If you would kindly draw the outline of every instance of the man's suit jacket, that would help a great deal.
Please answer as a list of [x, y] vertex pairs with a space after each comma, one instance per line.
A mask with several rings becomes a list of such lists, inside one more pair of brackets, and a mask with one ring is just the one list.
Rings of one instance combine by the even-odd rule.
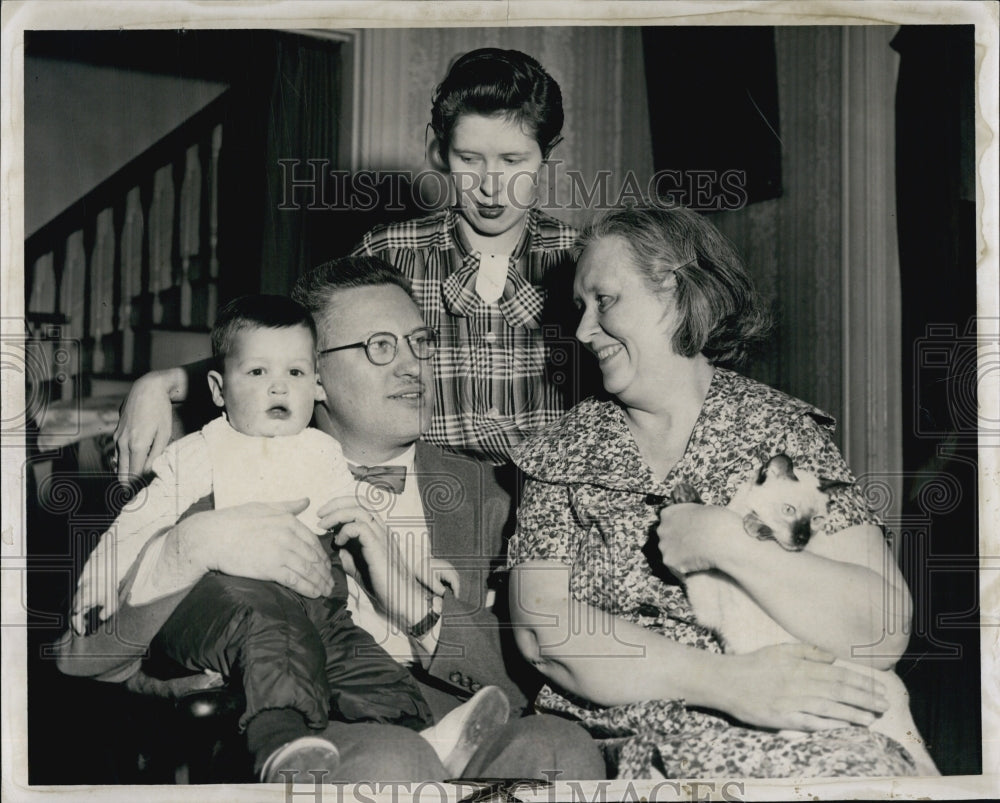
[[[416, 479], [424, 505], [434, 555], [452, 561], [460, 576], [459, 595], [445, 595], [438, 646], [433, 655], [424, 654], [414, 672], [435, 715], [439, 717], [486, 684], [500, 686], [510, 698], [513, 714], [522, 713], [537, 686], [535, 671], [518, 655], [509, 626], [499, 620], [487, 605], [493, 567], [501, 566], [506, 527], [511, 517], [511, 499], [496, 480], [494, 466], [418, 442], [415, 460]], [[152, 640], [190, 589], [184, 590], [137, 607], [127, 601], [142, 554], [124, 579], [119, 610], [113, 618], [89, 635], [79, 636], [69, 631], [55, 644], [58, 666], [66, 674], [115, 681], [125, 680], [138, 670]], [[209, 498], [188, 511], [187, 515], [212, 507]], [[502, 587], [497, 593], [500, 610], [506, 606]]]
[[537, 673], [518, 653], [508, 621], [496, 615], [489, 604], [495, 596], [497, 611], [506, 610], [505, 572], [498, 574], [492, 570], [504, 567], [503, 555], [507, 527], [512, 518], [510, 495], [499, 485], [493, 465], [443, 451], [435, 446], [418, 441], [415, 460], [415, 470], [431, 538], [433, 555], [451, 561], [460, 575], [459, 595], [445, 595], [437, 648], [433, 656], [422, 656], [422, 670], [415, 671], [436, 716], [453, 707], [457, 702], [486, 685], [500, 686], [509, 697], [513, 712], [521, 712], [538, 689]]

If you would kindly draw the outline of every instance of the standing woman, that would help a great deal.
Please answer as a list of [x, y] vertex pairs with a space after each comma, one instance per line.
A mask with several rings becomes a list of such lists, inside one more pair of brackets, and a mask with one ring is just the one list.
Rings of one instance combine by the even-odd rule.
[[[511, 611], [519, 647], [548, 679], [535, 707], [577, 718], [600, 739], [619, 777], [688, 777], [895, 776], [915, 773], [914, 759], [897, 742], [866, 728], [887, 705], [881, 683], [831, 663], [835, 657], [851, 658], [854, 645], [880, 645], [871, 665], [889, 669], [905, 650], [912, 602], [876, 518], [855, 487], [833, 496], [823, 529], [802, 553], [787, 552], [774, 541], [759, 541], [744, 534], [741, 517], [722, 506], [758, 470], [760, 453], [790, 455], [796, 466], [834, 480], [854, 480], [831, 438], [834, 422], [818, 409], [721, 366], [736, 363], [766, 329], [765, 317], [737, 253], [709, 222], [686, 209], [614, 210], [586, 231], [573, 292], [582, 315], [576, 337], [597, 356], [608, 400], [588, 399], [515, 453], [514, 459], [528, 477], [510, 549]], [[746, 655], [725, 655], [713, 633], [698, 623], [682, 586], [655, 569], [660, 559], [677, 575], [714, 567], [730, 575], [780, 624], [804, 644], [771, 646]], [[708, 504], [661, 507], [678, 482], [691, 483]], [[809, 732], [796, 740], [773, 731], [784, 728]]]
[[450, 178], [454, 204], [447, 209], [424, 218], [378, 226], [366, 234], [354, 254], [382, 257], [409, 279], [426, 324], [438, 330], [440, 341], [435, 355], [436, 403], [432, 424], [424, 440], [498, 464], [508, 462], [512, 447], [561, 416], [568, 405], [548, 374], [549, 348], [543, 335], [549, 283], [570, 275], [576, 230], [537, 209], [538, 172], [560, 139], [563, 122], [562, 94], [557, 83], [534, 58], [518, 51], [484, 48], [467, 53], [456, 60], [434, 94], [431, 123], [436, 151]]

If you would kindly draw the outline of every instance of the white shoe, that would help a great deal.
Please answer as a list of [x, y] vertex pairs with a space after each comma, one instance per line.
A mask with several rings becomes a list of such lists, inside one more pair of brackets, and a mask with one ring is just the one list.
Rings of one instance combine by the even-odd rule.
[[283, 783], [308, 784], [327, 783], [331, 782], [340, 762], [339, 752], [334, 744], [323, 738], [311, 736], [304, 736], [287, 743], [276, 749], [266, 760], [261, 770], [261, 783]]
[[492, 734], [508, 721], [510, 710], [509, 701], [501, 689], [495, 686], [487, 686], [480, 689], [471, 699], [451, 711], [433, 726], [421, 731], [421, 735], [432, 745], [450, 777], [460, 777], [472, 756], [488, 736]]

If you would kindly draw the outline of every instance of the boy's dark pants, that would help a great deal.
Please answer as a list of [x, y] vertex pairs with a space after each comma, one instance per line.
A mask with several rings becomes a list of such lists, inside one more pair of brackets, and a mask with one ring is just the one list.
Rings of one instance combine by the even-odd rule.
[[432, 715], [409, 671], [391, 658], [368, 633], [354, 623], [346, 606], [346, 577], [338, 558], [333, 557], [334, 591], [328, 598], [308, 599], [277, 583], [212, 573], [201, 579], [159, 631], [153, 650], [192, 670], [213, 669], [228, 678], [240, 676], [248, 705], [239, 725], [247, 730], [248, 744], [258, 770], [271, 751], [289, 740], [323, 730], [331, 716], [337, 720], [395, 723], [417, 728], [431, 724]]

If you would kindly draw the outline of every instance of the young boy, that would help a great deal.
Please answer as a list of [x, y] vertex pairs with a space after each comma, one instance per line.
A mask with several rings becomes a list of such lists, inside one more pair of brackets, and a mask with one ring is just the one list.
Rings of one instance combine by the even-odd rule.
[[[118, 583], [151, 537], [174, 524], [193, 503], [211, 494], [216, 509], [249, 502], [310, 498], [299, 520], [319, 535], [330, 561], [335, 584], [325, 597], [310, 599], [276, 583], [212, 573], [195, 586], [157, 636], [156, 647], [186, 668], [240, 676], [248, 705], [240, 720], [263, 781], [277, 780], [283, 770], [336, 770], [337, 748], [315, 735], [325, 728], [331, 709], [339, 719], [399, 723], [415, 729], [430, 724], [430, 711], [408, 670], [390, 657], [367, 632], [354, 624], [347, 606], [348, 582], [331, 536], [319, 530], [315, 511], [332, 497], [356, 494], [357, 485], [336, 440], [309, 425], [315, 401], [325, 398], [315, 370], [316, 338], [313, 320], [299, 304], [280, 296], [249, 296], [232, 301], [220, 313], [211, 337], [217, 369], [208, 373], [213, 399], [225, 412], [198, 432], [172, 443], [153, 466], [157, 476], [123, 511], [84, 566], [74, 605], [74, 628], [81, 633], [89, 611], [98, 608], [97, 619], [106, 620], [116, 611]], [[449, 770], [460, 772], [461, 760], [475, 749], [474, 741], [507, 718], [505, 697], [494, 688], [468, 702], [464, 710], [425, 733]], [[434, 580], [426, 543], [414, 547], [410, 563], [415, 575], [432, 591], [455, 571], [436, 561]]]
[[[442, 447], [502, 464], [519, 442], [560, 417], [573, 402], [575, 371], [571, 328], [557, 326], [552, 303], [571, 298], [570, 290], [549, 289], [553, 282], [572, 277], [571, 247], [578, 232], [537, 209], [538, 172], [561, 137], [563, 113], [560, 87], [536, 60], [519, 51], [484, 48], [467, 53], [455, 61], [434, 95], [431, 126], [435, 135], [431, 155], [451, 177], [455, 205], [446, 210], [420, 219], [378, 226], [366, 234], [353, 253], [381, 257], [411, 280], [415, 298], [428, 325], [438, 329], [441, 343], [435, 356], [436, 404], [432, 425], [423, 438]], [[544, 336], [553, 332], [561, 336], [560, 351]]]

